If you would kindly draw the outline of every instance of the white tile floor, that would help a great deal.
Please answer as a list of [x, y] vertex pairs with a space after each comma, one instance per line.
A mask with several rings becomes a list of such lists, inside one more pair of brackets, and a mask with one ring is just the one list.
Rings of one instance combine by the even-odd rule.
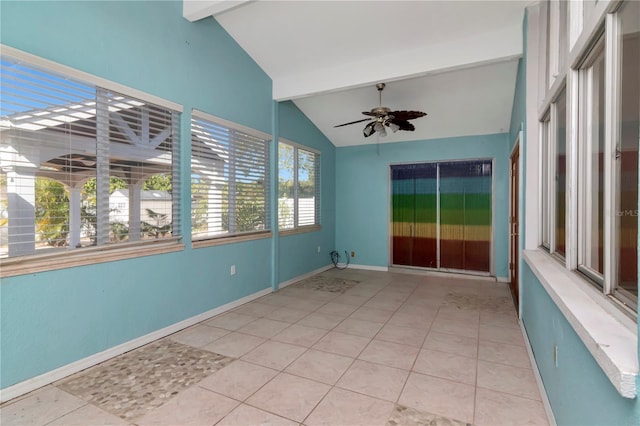
[[354, 270], [331, 270], [321, 274], [325, 277], [352, 280], [360, 282], [342, 294], [291, 286], [168, 337], [181, 344], [235, 358], [233, 362], [171, 397], [162, 405], [136, 418], [122, 418], [63, 390], [56, 383], [4, 404], [0, 409], [1, 425], [254, 425], [258, 424], [291, 425], [399, 425], [422, 424], [445, 425], [547, 425], [547, 419], [507, 287], [503, 284], [479, 280]]

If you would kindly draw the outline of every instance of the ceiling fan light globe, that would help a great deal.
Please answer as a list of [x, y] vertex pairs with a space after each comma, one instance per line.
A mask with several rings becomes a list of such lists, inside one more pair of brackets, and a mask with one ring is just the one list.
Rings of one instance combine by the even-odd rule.
[[374, 131], [380, 132], [384, 132], [384, 127], [381, 122], [376, 122], [374, 126], [373, 127]]
[[392, 131], [393, 133], [397, 132], [400, 128], [400, 126], [392, 122], [391, 121], [388, 125], [388, 126]]

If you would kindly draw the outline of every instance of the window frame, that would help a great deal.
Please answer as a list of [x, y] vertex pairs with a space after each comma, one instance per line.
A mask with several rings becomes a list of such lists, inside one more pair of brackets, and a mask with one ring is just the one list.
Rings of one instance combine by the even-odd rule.
[[[317, 231], [321, 229], [321, 179], [320, 175], [321, 167], [321, 152], [312, 148], [305, 146], [284, 138], [279, 138], [278, 145], [278, 154], [280, 153], [280, 144], [291, 146], [293, 150], [293, 164], [292, 168], [293, 186], [293, 226], [285, 228], [281, 227], [280, 218], [281, 213], [280, 208], [280, 204], [278, 201], [278, 223], [279, 235], [283, 236], [293, 234]], [[315, 171], [314, 182], [314, 192], [315, 194], [314, 207], [315, 224], [299, 225], [299, 199], [298, 195], [299, 161], [299, 149], [314, 155], [314, 167]], [[281, 170], [279, 168], [278, 173], [278, 189], [280, 184], [280, 174]], [[278, 164], [280, 160], [280, 154], [278, 156]], [[278, 200], [280, 198], [278, 193]]]
[[557, 126], [558, 120], [558, 100], [563, 95], [565, 103], [564, 108], [568, 113], [568, 94], [567, 85], [563, 82], [560, 86], [558, 91], [539, 120], [538, 129], [538, 136], [540, 145], [539, 154], [541, 159], [539, 168], [540, 202], [538, 214], [540, 215], [539, 246], [549, 253], [560, 262], [564, 262], [570, 247], [568, 237], [570, 230], [567, 225], [567, 210], [570, 204], [569, 200], [570, 170], [570, 150], [568, 126], [569, 120], [565, 116], [565, 221], [564, 225], [565, 233], [565, 254], [560, 253], [557, 248], [557, 184], [558, 162], [557, 156], [558, 130]]
[[553, 216], [552, 201], [550, 196], [553, 192], [552, 185], [552, 176], [553, 168], [549, 167], [553, 156], [553, 140], [551, 130], [551, 112], [549, 108], [539, 123], [540, 159], [541, 157], [540, 166], [540, 209], [539, 213], [541, 218], [540, 235], [540, 246], [548, 252], [551, 252], [552, 230], [550, 220]]
[[[578, 193], [578, 213], [577, 258], [576, 269], [604, 291], [606, 281], [604, 274], [586, 265], [587, 247], [592, 244], [590, 221], [591, 217], [589, 212], [593, 209], [592, 187], [593, 171], [591, 166], [593, 137], [593, 99], [595, 86], [593, 66], [602, 59], [606, 67], [606, 53], [604, 35], [604, 27], [586, 54], [585, 58], [577, 68], [578, 78], [578, 127], [577, 132], [578, 146], [585, 148], [578, 151], [577, 189]], [[605, 224], [606, 219], [604, 203], [611, 195], [603, 181], [602, 193], [603, 201], [603, 231], [602, 235], [603, 257], [603, 271], [605, 270], [604, 263], [604, 253], [607, 246]], [[603, 168], [610, 159], [605, 145], [603, 159]], [[603, 131], [603, 141], [606, 145], [606, 131]], [[607, 175], [606, 170], [602, 170], [605, 180]], [[606, 85], [606, 70], [604, 78]]]
[[547, 87], [551, 88], [558, 78], [567, 61], [567, 57], [570, 47], [570, 40], [571, 36], [569, 26], [571, 11], [571, 6], [569, 0], [547, 0], [547, 67], [546, 71]]
[[[172, 197], [172, 209], [177, 225], [176, 229], [178, 235], [158, 240], [143, 240], [122, 242], [92, 247], [84, 247], [78, 250], [67, 250], [53, 253], [31, 254], [22, 256], [1, 258], [0, 278], [68, 268], [165, 253], [180, 251], [184, 249], [182, 241], [182, 231], [179, 221], [179, 197]], [[179, 159], [181, 151], [179, 133], [180, 117], [183, 110], [182, 105], [122, 84], [96, 76], [91, 74], [20, 50], [0, 43], [2, 55], [25, 65], [67, 78], [85, 83], [107, 91], [119, 93], [138, 100], [171, 110], [177, 114], [176, 123], [177, 127], [172, 134], [176, 136], [175, 144], [172, 148], [172, 174], [178, 181], [180, 169]], [[104, 204], [108, 211], [109, 200], [104, 200]]]
[[[550, 207], [552, 215], [550, 217], [554, 221], [549, 223], [551, 235], [550, 236], [550, 250], [552, 255], [562, 260], [568, 258], [567, 253], [570, 253], [569, 244], [567, 218], [570, 213], [570, 203], [568, 202], [569, 183], [571, 178], [571, 168], [569, 159], [570, 145], [568, 134], [568, 125], [569, 121], [568, 112], [569, 94], [566, 85], [562, 85], [555, 100], [551, 104], [551, 126], [549, 130], [551, 137], [551, 144], [549, 148], [552, 171], [550, 175], [551, 189], [550, 197], [551, 197]], [[558, 216], [559, 212], [558, 203], [558, 178], [560, 175], [558, 168], [558, 140], [560, 115], [558, 106], [560, 97], [564, 97], [564, 164], [565, 168], [564, 175], [564, 200], [565, 204], [564, 213], [564, 224], [562, 225], [564, 230], [564, 253], [560, 252], [558, 249], [560, 239], [558, 235]]]
[[[623, 36], [622, 13], [624, 7], [632, 4], [636, 5], [638, 13], [640, 13], [640, 4], [629, 0], [619, 3], [613, 12], [607, 15], [605, 25], [606, 49], [613, 54], [605, 58], [606, 68], [605, 72], [614, 77], [606, 81], [609, 96], [605, 96], [607, 103], [605, 107], [605, 120], [609, 119], [606, 123], [605, 149], [610, 159], [604, 164], [610, 168], [608, 173], [609, 183], [604, 185], [612, 194], [607, 200], [611, 203], [604, 208], [612, 212], [620, 212], [621, 188], [621, 160], [623, 153], [621, 128], [622, 116], [622, 103], [623, 57], [624, 53], [622, 43]], [[637, 318], [639, 296], [632, 294], [620, 286], [619, 279], [617, 272], [620, 262], [617, 250], [619, 246], [621, 232], [618, 232], [618, 225], [621, 218], [620, 214], [610, 215], [606, 228], [610, 234], [609, 256], [610, 268], [606, 275], [605, 288], [605, 293], [628, 311], [634, 311]], [[640, 254], [639, 248], [636, 241], [636, 254]], [[634, 213], [638, 217], [638, 205]], [[640, 229], [640, 222], [635, 226]]]

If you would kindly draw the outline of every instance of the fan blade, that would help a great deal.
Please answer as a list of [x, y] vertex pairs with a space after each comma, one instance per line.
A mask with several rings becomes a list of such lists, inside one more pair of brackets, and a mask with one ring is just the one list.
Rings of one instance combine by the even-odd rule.
[[422, 117], [428, 114], [425, 113], [420, 111], [406, 111], [402, 110], [404, 111], [393, 111], [388, 114], [392, 116], [393, 116], [395, 120], [406, 121], [406, 120], [410, 120]]
[[369, 137], [371, 135], [375, 132], [374, 127], [376, 121], [371, 121], [373, 122], [368, 123], [363, 130], [363, 133], [365, 137]]
[[412, 131], [416, 130], [415, 129], [414, 125], [406, 120], [400, 120], [393, 118], [395, 119], [389, 120], [386, 122], [389, 123], [393, 123], [400, 127], [399, 128], [398, 130]]
[[372, 120], [371, 118], [366, 118], [364, 119], [358, 120], [334, 126], [334, 128], [340, 127], [353, 124]]

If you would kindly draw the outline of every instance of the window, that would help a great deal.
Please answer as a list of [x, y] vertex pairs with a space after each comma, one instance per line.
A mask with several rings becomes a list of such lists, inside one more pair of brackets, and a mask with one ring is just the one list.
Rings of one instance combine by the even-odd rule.
[[552, 252], [564, 257], [566, 254], [566, 204], [567, 172], [567, 149], [566, 136], [567, 132], [566, 127], [567, 118], [566, 99], [566, 91], [564, 88], [556, 100], [552, 105], [553, 123], [554, 129], [554, 156], [553, 160], [554, 170], [554, 183], [553, 192], [554, 200], [553, 204], [554, 222]]
[[541, 245], [552, 253], [564, 258], [566, 251], [566, 193], [567, 171], [566, 112], [566, 89], [563, 88], [540, 123], [541, 167], [540, 181], [541, 189]]
[[[549, 113], [543, 117], [540, 127], [541, 155], [541, 245], [561, 258], [566, 266], [577, 270], [604, 293], [632, 310], [637, 312], [638, 294], [638, 161], [640, 138], [640, 8], [640, 2], [623, 2], [608, 15], [604, 25], [585, 46], [575, 71], [569, 70], [568, 84], [577, 96], [567, 96], [567, 88], [559, 88], [556, 95], [549, 93]], [[570, 133], [571, 139], [567, 138], [567, 109], [577, 112], [576, 132]], [[568, 183], [573, 181], [577, 183], [577, 205], [566, 204]], [[577, 154], [575, 165], [566, 158], [569, 151]], [[577, 231], [573, 236], [564, 232], [577, 222]]]
[[180, 233], [178, 210], [178, 112], [172, 104], [161, 105], [92, 84], [72, 75], [66, 75], [4, 55], [1, 60], [0, 147], [0, 257], [7, 258], [136, 241], [153, 241], [178, 237]]
[[263, 233], [270, 230], [269, 187], [269, 148], [270, 136], [261, 132], [211, 116], [203, 112], [193, 111], [191, 132], [192, 140], [191, 174], [192, 212], [191, 218], [192, 238], [197, 240]]
[[602, 286], [604, 267], [604, 177], [605, 129], [604, 124], [605, 108], [605, 76], [604, 43], [601, 39], [589, 54], [579, 73], [579, 81], [581, 97], [579, 107], [582, 126], [579, 133], [580, 143], [580, 161], [579, 180], [582, 184], [579, 188], [579, 196], [578, 238], [580, 239], [578, 249], [578, 268], [598, 284]]
[[552, 217], [550, 208], [551, 204], [550, 195], [552, 191], [550, 187], [550, 169], [549, 165], [551, 164], [550, 153], [552, 152], [550, 144], [553, 139], [550, 134], [550, 115], [548, 112], [540, 125], [541, 167], [541, 224], [542, 236], [541, 238], [542, 246], [550, 251], [550, 231], [549, 218]]
[[279, 147], [278, 218], [279, 229], [284, 230], [320, 225], [319, 203], [320, 199], [319, 176], [319, 167], [320, 155], [308, 149], [289, 142], [280, 142]]
[[565, 0], [550, 0], [547, 4], [547, 76], [548, 86], [551, 87], [559, 73], [566, 59], [568, 48], [568, 7], [569, 1]]
[[615, 272], [612, 277], [611, 292], [624, 303], [635, 308], [637, 304], [638, 292], [638, 272], [637, 268], [638, 252], [638, 148], [640, 140], [640, 2], [630, 1], [625, 3], [617, 14], [613, 25], [617, 27], [617, 44], [619, 51], [619, 57], [611, 59], [618, 70], [615, 76], [619, 79], [614, 97], [617, 101], [612, 115], [614, 117], [612, 141], [615, 151], [615, 194], [614, 247]]

